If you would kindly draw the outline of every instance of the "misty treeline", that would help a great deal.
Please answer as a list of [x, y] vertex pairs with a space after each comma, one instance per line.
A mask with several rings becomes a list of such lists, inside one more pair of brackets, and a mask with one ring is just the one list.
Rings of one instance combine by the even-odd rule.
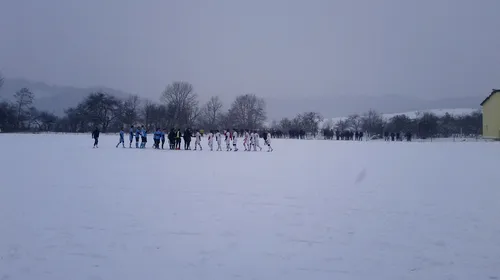
[[[97, 126], [104, 132], [117, 132], [122, 127], [133, 125], [143, 125], [149, 130], [160, 128], [189, 128], [209, 130], [220, 129], [245, 129], [258, 130], [264, 128], [266, 117], [266, 105], [263, 99], [251, 94], [238, 95], [226, 110], [218, 96], [212, 96], [207, 103], [200, 103], [192, 85], [187, 82], [172, 82], [160, 95], [159, 102], [143, 101], [136, 94], [123, 100], [104, 92], [92, 92], [76, 106], [65, 110], [64, 116], [59, 117], [51, 113], [38, 110], [33, 106], [36, 95], [27, 88], [23, 88], [14, 93], [14, 101], [0, 101], [0, 129], [4, 132], [27, 131], [88, 132]], [[363, 114], [354, 114], [338, 121], [324, 120], [320, 114], [313, 112], [300, 113], [294, 118], [284, 118], [279, 122], [273, 121], [269, 128], [275, 137], [304, 138], [308, 135], [317, 136], [321, 133], [326, 139], [333, 138], [336, 132], [357, 131], [366, 133], [367, 136], [382, 135], [386, 132], [410, 132], [419, 137], [425, 138], [438, 136], [447, 137], [458, 134], [467, 135], [478, 135], [482, 133], [482, 112], [478, 111], [468, 115], [454, 116], [447, 114], [441, 117], [431, 113], [417, 113], [416, 119], [403, 115], [396, 115], [386, 121], [380, 113], [371, 110]], [[3, 81], [0, 74], [0, 88]]]
[[416, 136], [421, 138], [438, 137], [449, 137], [455, 135], [480, 135], [482, 132], [482, 114], [480, 110], [476, 111], [471, 114], [459, 116], [454, 116], [447, 113], [441, 117], [429, 112], [421, 113], [416, 112], [416, 118], [411, 118], [403, 114], [394, 116], [385, 120], [382, 114], [374, 110], [370, 110], [363, 114], [353, 114], [345, 118], [335, 121], [322, 118], [320, 114], [311, 112], [307, 113], [299, 114], [293, 119], [285, 118], [278, 122], [273, 122], [271, 127], [277, 137], [302, 138], [309, 136], [317, 137], [321, 133], [325, 139], [334, 139], [337, 133], [340, 134], [348, 132], [364, 132], [367, 137], [377, 136], [381, 136], [386, 133], [411, 133]]
[[35, 94], [25, 87], [14, 94], [14, 102], [4, 101], [0, 103], [0, 127], [4, 132], [23, 131], [87, 132], [97, 127], [104, 132], [115, 132], [132, 125], [143, 125], [149, 130], [170, 128], [190, 128], [210, 130], [215, 129], [237, 128], [244, 129], [261, 129], [266, 119], [265, 101], [253, 94], [238, 95], [227, 110], [217, 95], [211, 98], [207, 103], [201, 105], [191, 83], [184, 82], [174, 82], [165, 88], [160, 97], [160, 102], [142, 101], [136, 94], [123, 100], [104, 92], [92, 92], [81, 102], [76, 106], [65, 110], [64, 116], [58, 117], [51, 113], [37, 110], [33, 105]]
[[322, 133], [325, 137], [332, 139], [337, 131], [341, 133], [346, 131], [357, 132], [365, 132], [370, 136], [383, 135], [387, 133], [410, 133], [420, 138], [449, 137], [456, 135], [475, 136], [482, 134], [482, 112], [478, 110], [469, 114], [455, 116], [448, 113], [442, 116], [438, 116], [431, 112], [417, 112], [415, 118], [411, 118], [404, 114], [396, 115], [386, 120], [381, 114], [371, 109], [370, 111], [362, 115], [355, 114], [351, 115], [347, 118], [336, 121], [338, 122], [328, 121], [323, 123]]

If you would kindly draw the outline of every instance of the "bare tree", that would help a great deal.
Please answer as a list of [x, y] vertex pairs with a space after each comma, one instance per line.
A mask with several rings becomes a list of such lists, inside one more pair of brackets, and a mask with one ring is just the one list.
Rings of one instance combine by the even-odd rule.
[[337, 121], [335, 125], [335, 129], [342, 132], [343, 131], [347, 130], [349, 127], [349, 121], [348, 123], [347, 119], [341, 119]]
[[123, 102], [121, 110], [121, 119], [122, 123], [126, 124], [131, 125], [135, 124], [139, 119], [139, 114], [140, 100], [139, 96], [135, 95], [132, 95]]
[[383, 132], [384, 126], [384, 121], [381, 114], [380, 114], [374, 110], [369, 110], [368, 112], [363, 115], [362, 120], [362, 126], [361, 124], [362, 129], [372, 135], [376, 134], [380, 134]]
[[279, 125], [277, 121], [276, 120], [272, 120], [270, 125], [269, 128], [274, 129], [279, 129]]
[[156, 104], [148, 100], [149, 101], [146, 101], [142, 109], [142, 118], [144, 122], [145, 127], [148, 127], [153, 121], [154, 116], [156, 108]]
[[5, 131], [3, 132], [12, 131], [16, 129], [17, 121], [17, 112], [15, 107], [14, 104], [4, 101], [0, 103], [0, 132]]
[[329, 119], [327, 120], [323, 123], [323, 124], [322, 128], [325, 129], [332, 129], [334, 126], [333, 120]]
[[199, 115], [198, 108], [198, 103], [197, 96], [194, 92], [193, 87], [190, 83], [184, 82], [174, 82], [166, 87], [160, 98], [164, 103], [167, 107], [173, 111], [173, 120], [176, 127], [191, 125], [194, 119], [193, 117]]
[[357, 114], [353, 114], [347, 117], [349, 118], [347, 119], [348, 123], [354, 131], [360, 131], [362, 124], [362, 118]]
[[4, 78], [1, 72], [0, 73], [0, 88], [3, 86], [4, 82]]
[[280, 129], [287, 133], [292, 129], [294, 128], [291, 120], [287, 118], [283, 118], [279, 123], [278, 125]]
[[223, 105], [218, 96], [213, 96], [204, 106], [201, 113], [201, 116], [203, 120], [203, 125], [208, 129], [215, 129], [219, 127], [222, 115], [222, 111]]
[[303, 129], [307, 132], [312, 134], [316, 136], [319, 130], [319, 123], [323, 120], [322, 116], [318, 113], [314, 112], [307, 112], [300, 115], [301, 117], [301, 125]]
[[291, 120], [291, 127], [296, 130], [302, 130], [304, 129], [302, 119], [302, 114], [299, 114]]
[[187, 121], [186, 125], [189, 127], [194, 127], [202, 124], [200, 122], [202, 111], [198, 106], [194, 106], [191, 110], [188, 111], [189, 113], [187, 117]]
[[47, 112], [39, 112], [38, 116], [37, 121], [39, 124], [39, 130], [45, 131], [49, 131], [52, 130], [58, 119], [54, 114]]
[[34, 99], [34, 93], [33, 93], [27, 88], [22, 88], [21, 90], [17, 91], [14, 95], [16, 107], [17, 115], [16, 122], [16, 126], [18, 129], [21, 128], [21, 124], [27, 117], [29, 113], [33, 103]]
[[229, 111], [229, 116], [235, 127], [242, 129], [257, 129], [262, 127], [264, 122], [266, 119], [265, 102], [262, 98], [258, 98], [255, 94], [246, 94], [237, 97], [235, 101], [233, 102]]
[[221, 113], [219, 123], [220, 126], [224, 128], [229, 128], [233, 126], [233, 123], [231, 118], [229, 112], [225, 113]]
[[103, 132], [106, 132], [112, 122], [120, 116], [121, 103], [116, 97], [106, 93], [102, 92], [96, 92], [89, 95], [83, 102], [83, 106], [87, 121], [88, 121], [94, 125], [100, 125]]

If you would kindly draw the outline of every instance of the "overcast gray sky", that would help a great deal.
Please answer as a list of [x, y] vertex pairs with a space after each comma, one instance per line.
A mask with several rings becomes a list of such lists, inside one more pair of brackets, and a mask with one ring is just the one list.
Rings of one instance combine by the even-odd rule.
[[108, 86], [156, 99], [167, 84], [175, 80], [190, 81], [201, 96], [218, 95], [228, 97], [243, 93], [253, 93], [269, 97], [348, 94], [404, 94], [429, 98], [434, 97], [485, 95], [491, 88], [500, 86], [500, 0], [245, 0], [135, 0], [0, 0], [0, 69], [7, 77], [21, 77], [55, 84], [79, 86]]

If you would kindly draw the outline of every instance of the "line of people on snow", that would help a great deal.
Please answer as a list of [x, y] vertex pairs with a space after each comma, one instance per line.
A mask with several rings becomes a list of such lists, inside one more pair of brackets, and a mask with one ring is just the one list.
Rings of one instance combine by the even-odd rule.
[[336, 140], [349, 140], [362, 141], [363, 139], [364, 134], [362, 131], [358, 131], [344, 130], [344, 131], [329, 129], [324, 129], [323, 131], [323, 135], [325, 139], [330, 140], [332, 140], [335, 136]]
[[[402, 135], [403, 133], [398, 132], [394, 133], [395, 132], [388, 133], [390, 132], [386, 131], [384, 133], [384, 141], [403, 141], [403, 137]], [[406, 141], [410, 142], [411, 141], [413, 136], [411, 132], [409, 131], [405, 133], [404, 134], [405, 139], [406, 137]]]
[[[257, 131], [245, 130], [240, 135], [237, 129], [225, 129], [222, 133], [218, 130], [213, 130], [208, 133], [207, 138], [209, 150], [214, 151], [214, 141], [217, 145], [216, 151], [223, 151], [222, 142], [224, 141], [226, 151], [238, 151], [238, 138], [243, 138], [243, 146], [245, 151], [257, 151], [257, 148], [262, 151], [260, 144], [260, 135]], [[168, 145], [170, 150], [180, 150], [182, 141], [184, 139], [184, 150], [191, 150], [191, 143], [193, 136], [195, 139], [195, 145], [194, 150], [203, 150], [201, 143], [203, 130], [196, 130], [194, 134], [190, 128], [186, 129], [182, 134], [180, 129], [172, 129], [170, 130], [157, 128], [153, 135], [154, 144], [152, 148], [159, 149], [163, 149], [168, 138]], [[148, 133], [144, 126], [138, 127], [131, 126], [129, 130], [129, 148], [131, 148], [135, 139], [135, 147], [142, 149], [146, 148], [148, 137]], [[263, 131], [262, 137], [266, 146], [268, 146], [268, 152], [272, 152], [271, 141], [271, 133], [268, 131]], [[117, 148], [121, 145], [125, 149], [125, 132], [123, 128], [119, 131], [119, 141], [116, 146]], [[98, 148], [99, 131], [97, 127], [92, 134], [92, 138], [94, 138], [94, 148]]]

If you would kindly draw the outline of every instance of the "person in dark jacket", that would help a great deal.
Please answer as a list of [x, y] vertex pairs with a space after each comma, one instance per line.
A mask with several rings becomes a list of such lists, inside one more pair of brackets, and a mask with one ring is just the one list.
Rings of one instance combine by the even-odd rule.
[[98, 128], [96, 127], [94, 131], [92, 133], [92, 137], [94, 140], [94, 144], [93, 148], [98, 148], [98, 141], [100, 132]]
[[192, 133], [190, 129], [188, 128], [186, 128], [184, 132], [183, 138], [184, 140], [184, 150], [191, 150], [190, 145], [191, 140], [192, 136]]
[[165, 130], [164, 128], [161, 132], [161, 149], [164, 149], [165, 139], [165, 134], [167, 131], [166, 127]]
[[181, 130], [179, 129], [178, 128], [175, 134], [175, 148], [176, 150], [180, 150], [181, 142]]
[[140, 138], [141, 134], [141, 130], [140, 129], [138, 125], [135, 131], [135, 144], [136, 148], [139, 148]]
[[132, 148], [132, 143], [134, 138], [134, 134], [135, 130], [133, 125], [132, 125], [129, 130], [129, 148]]
[[174, 150], [175, 148], [175, 132], [174, 128], [172, 128], [169, 133], [168, 135], [169, 145], [170, 150]]

